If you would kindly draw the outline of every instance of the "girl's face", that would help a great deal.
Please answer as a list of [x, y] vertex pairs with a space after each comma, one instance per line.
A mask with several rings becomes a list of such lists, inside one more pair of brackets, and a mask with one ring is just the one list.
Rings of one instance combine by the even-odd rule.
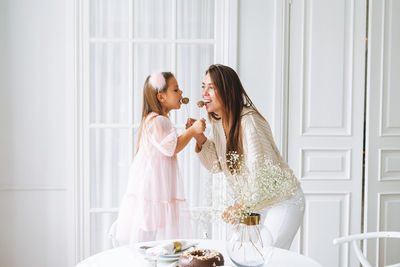
[[202, 84], [202, 97], [204, 100], [207, 112], [209, 113], [213, 112], [217, 114], [217, 115], [221, 117], [224, 113], [224, 108], [223, 103], [215, 86], [213, 83], [209, 74], [207, 74], [204, 79], [204, 80]]
[[179, 88], [177, 81], [174, 77], [171, 77], [167, 82], [167, 88], [165, 92], [160, 94], [162, 94], [162, 95], [160, 99], [161, 104], [167, 114], [171, 109], [180, 109], [181, 105], [180, 99], [181, 101], [182, 97], [182, 92]]

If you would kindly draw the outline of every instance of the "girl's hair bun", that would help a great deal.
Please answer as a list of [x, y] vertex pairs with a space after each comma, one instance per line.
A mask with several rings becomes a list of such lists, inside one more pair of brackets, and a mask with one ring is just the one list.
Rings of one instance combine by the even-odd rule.
[[165, 78], [161, 72], [155, 72], [151, 74], [149, 80], [150, 85], [155, 89], [159, 91], [163, 89], [166, 85], [166, 81]]

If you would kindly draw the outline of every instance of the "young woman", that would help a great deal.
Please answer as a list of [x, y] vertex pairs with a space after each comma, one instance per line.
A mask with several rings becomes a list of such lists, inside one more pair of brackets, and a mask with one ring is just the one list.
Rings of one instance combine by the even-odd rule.
[[[208, 69], [202, 85], [202, 95], [212, 128], [211, 135], [207, 137], [202, 133], [194, 136], [197, 142], [196, 151], [203, 165], [212, 172], [224, 172], [226, 177], [232, 174], [232, 170], [227, 164], [227, 155], [234, 153], [245, 156], [246, 164], [250, 164], [258, 159], [266, 158], [271, 160], [282, 168], [292, 173], [288, 165], [282, 158], [276, 146], [268, 123], [255, 107], [245, 91], [237, 74], [232, 68], [222, 65], [211, 65]], [[294, 181], [278, 181], [286, 186], [284, 190], [277, 191], [274, 199], [257, 206], [257, 212], [261, 214], [261, 220], [272, 236], [271, 245], [282, 248], [288, 249], [302, 221], [304, 210], [304, 197], [300, 184], [293, 175]], [[186, 126], [189, 127], [197, 120], [189, 119]]]

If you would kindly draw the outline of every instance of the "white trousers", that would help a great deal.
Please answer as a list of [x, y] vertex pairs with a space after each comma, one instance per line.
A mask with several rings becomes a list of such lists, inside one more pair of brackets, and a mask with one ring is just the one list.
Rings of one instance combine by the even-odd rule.
[[296, 234], [301, 224], [303, 219], [304, 209], [304, 197], [301, 188], [299, 188], [295, 195], [292, 198], [263, 209], [257, 212], [261, 214], [261, 222], [264, 226], [269, 232], [270, 236], [264, 238], [264, 240], [269, 240], [270, 245], [281, 248], [285, 249], [289, 249]]

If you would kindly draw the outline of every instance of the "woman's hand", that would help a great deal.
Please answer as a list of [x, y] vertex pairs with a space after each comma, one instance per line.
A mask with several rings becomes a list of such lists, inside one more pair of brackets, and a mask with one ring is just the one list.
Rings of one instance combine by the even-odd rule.
[[205, 131], [206, 125], [206, 123], [204, 118], [203, 118], [199, 120], [196, 120], [192, 123], [191, 124], [190, 128], [192, 128], [194, 129], [194, 133], [197, 134], [201, 134]]

